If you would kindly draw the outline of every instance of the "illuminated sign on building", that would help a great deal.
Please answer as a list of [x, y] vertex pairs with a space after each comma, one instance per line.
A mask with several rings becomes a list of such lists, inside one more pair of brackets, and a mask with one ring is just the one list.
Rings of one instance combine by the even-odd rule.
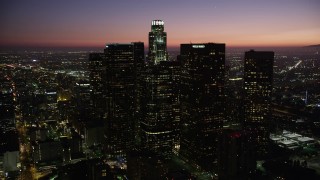
[[193, 48], [205, 48], [205, 45], [192, 45]]
[[164, 25], [164, 21], [160, 20], [154, 20], [153, 22], [152, 20], [152, 25]]

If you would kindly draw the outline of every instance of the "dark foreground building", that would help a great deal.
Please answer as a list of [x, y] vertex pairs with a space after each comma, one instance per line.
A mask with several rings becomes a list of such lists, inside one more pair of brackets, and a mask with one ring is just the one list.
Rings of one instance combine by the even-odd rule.
[[89, 60], [90, 80], [90, 86], [91, 94], [90, 94], [93, 111], [93, 115], [97, 118], [103, 118], [105, 109], [105, 75], [106, 71], [105, 66], [106, 61], [105, 60], [105, 54], [103, 53], [93, 53], [89, 55]]
[[256, 51], [252, 50], [245, 53], [244, 72], [244, 121], [243, 126], [245, 131], [250, 134], [250, 138], [248, 138], [248, 144], [253, 144], [256, 146], [254, 148], [258, 158], [264, 156], [267, 152], [269, 133], [270, 132], [269, 127], [271, 115], [271, 96], [272, 90], [273, 72], [274, 52], [260, 51]]
[[106, 97], [106, 137], [107, 151], [113, 156], [125, 156], [128, 149], [132, 148], [134, 141], [134, 130], [135, 122], [134, 118], [135, 112], [136, 87], [136, 77], [138, 64], [143, 63], [144, 51], [144, 43], [131, 43], [129, 44], [108, 44], [106, 47], [104, 52], [106, 57], [106, 79], [105, 83]]
[[179, 89], [179, 74], [180, 64], [177, 62], [162, 61], [157, 65], [152, 65], [145, 68], [144, 75], [141, 84], [141, 119], [140, 123], [141, 133], [141, 142], [143, 147], [156, 153], [164, 155], [166, 158], [171, 156], [173, 152], [178, 150], [180, 138], [180, 112]]
[[105, 146], [106, 154], [112, 157], [121, 156], [125, 156], [126, 152], [133, 146], [135, 137], [135, 116], [137, 93], [137, 79], [139, 67], [144, 63], [144, 44], [140, 42], [135, 43], [123, 44], [107, 44], [103, 53], [90, 54], [91, 75], [92, 97], [94, 108], [98, 117], [105, 122]]
[[200, 165], [205, 169], [212, 170], [213, 164], [217, 157], [217, 141], [222, 128], [224, 117], [224, 93], [225, 59], [225, 44], [208, 43], [204, 44], [181, 44], [180, 54], [177, 61], [181, 62], [181, 84], [180, 88], [181, 94], [181, 118], [182, 124], [181, 147], [181, 154], [190, 160]]

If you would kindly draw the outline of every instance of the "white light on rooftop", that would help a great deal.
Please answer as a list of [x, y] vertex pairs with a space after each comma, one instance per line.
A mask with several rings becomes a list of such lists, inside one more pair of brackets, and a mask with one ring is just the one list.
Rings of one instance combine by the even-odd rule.
[[193, 48], [205, 48], [205, 45], [192, 45]]

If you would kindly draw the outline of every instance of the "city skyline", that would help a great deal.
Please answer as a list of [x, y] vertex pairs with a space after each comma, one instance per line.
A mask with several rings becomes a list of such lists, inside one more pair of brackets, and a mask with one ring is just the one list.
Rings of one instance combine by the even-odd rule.
[[0, 130], [0, 173], [0, 178], [17, 179], [164, 179], [295, 179], [299, 177], [306, 179], [320, 179], [320, 130], [320, 98], [319, 47], [301, 48], [278, 48], [261, 51], [255, 46], [249, 51], [239, 48], [226, 48], [226, 43], [210, 43], [196, 42], [180, 44], [180, 51], [167, 53], [167, 38], [165, 21], [159, 20], [151, 21], [151, 30], [149, 34], [149, 50], [144, 46], [144, 42], [112, 42], [100, 47], [101, 51], [83, 50], [71, 51], [61, 48], [47, 50], [23, 47], [23, 51], [1, 48], [0, 59]]
[[151, 20], [160, 19], [164, 21], [168, 35], [168, 48], [176, 48], [182, 43], [203, 42], [222, 42], [229, 46], [251, 47], [280, 46], [304, 46], [320, 43], [320, 23], [317, 19], [320, 15], [317, 10], [320, 6], [320, 2], [315, 0], [302, 1], [298, 0], [268, 1], [254, 1], [250, 0], [238, 1], [203, 0], [199, 1], [190, 0], [186, 1], [132, 1], [124, 0], [113, 2], [106, 2], [100, 1], [92, 3], [83, 1], [71, 2], [58, 1], [46, 2], [33, 0], [27, 2], [19, 1], [13, 2], [5, 1], [1, 3], [1, 12], [0, 23], [2, 27], [0, 31], [1, 47], [101, 47], [108, 43], [117, 42], [121, 43], [143, 41], [147, 47], [148, 38], [147, 34], [150, 30]]

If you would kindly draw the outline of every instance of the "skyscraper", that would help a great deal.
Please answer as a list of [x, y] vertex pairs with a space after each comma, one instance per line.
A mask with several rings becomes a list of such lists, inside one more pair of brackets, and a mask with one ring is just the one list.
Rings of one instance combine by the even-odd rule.
[[105, 127], [105, 148], [107, 155], [114, 156], [125, 156], [127, 152], [134, 144], [135, 134], [134, 128], [136, 123], [135, 118], [135, 113], [137, 106], [136, 100], [137, 98], [137, 80], [138, 72], [144, 61], [144, 44], [141, 42], [134, 42], [136, 43], [122, 44], [107, 44], [104, 53], [98, 53], [90, 54], [90, 66], [91, 70], [90, 77], [90, 81], [92, 88], [92, 97], [94, 111], [101, 116], [103, 116]]
[[141, 131], [141, 140], [142, 146], [158, 154], [168, 157], [177, 149], [179, 148], [180, 132], [179, 133], [180, 117], [179, 90], [179, 74], [180, 66], [178, 62], [165, 62], [163, 61], [156, 65], [147, 66], [144, 73], [144, 76], [141, 82], [142, 91], [141, 106], [141, 119], [140, 123]]
[[164, 33], [164, 22], [161, 20], [153, 20], [151, 26], [151, 32], [149, 32], [149, 53], [148, 55], [149, 59], [149, 63], [154, 64], [159, 64], [160, 61], [167, 61], [168, 57], [167, 50], [167, 35], [165, 31]]
[[258, 158], [264, 155], [267, 151], [267, 148], [269, 136], [269, 128], [271, 108], [271, 96], [272, 90], [273, 72], [274, 52], [260, 51], [256, 51], [252, 50], [245, 53], [244, 70], [244, 121], [243, 126], [245, 131], [250, 134], [248, 140], [248, 144], [253, 144], [255, 145], [254, 149], [256, 150]]
[[181, 44], [178, 59], [181, 63], [181, 84], [180, 88], [181, 94], [181, 119], [182, 123], [181, 146], [181, 154], [198, 164], [207, 169], [211, 169], [216, 158], [217, 140], [222, 128], [224, 117], [224, 87], [225, 65], [225, 44], [207, 43], [205, 44]]
[[137, 68], [139, 63], [143, 63], [144, 51], [144, 44], [140, 42], [136, 43], [124, 44], [108, 44], [104, 51], [106, 58], [106, 78], [105, 82], [106, 100], [106, 139], [107, 151], [113, 156], [124, 156], [129, 149], [132, 148], [134, 141], [134, 132], [135, 122], [134, 118], [135, 112], [136, 80]]
[[93, 115], [94, 117], [99, 119], [103, 117], [104, 117], [105, 105], [105, 71], [106, 73], [105, 64], [105, 54], [103, 53], [91, 53], [89, 56], [90, 79], [91, 98], [93, 111]]
[[169, 158], [173, 152], [179, 148], [180, 134], [179, 129], [180, 121], [179, 88], [179, 76], [180, 64], [177, 62], [168, 61], [167, 48], [166, 46], [167, 40], [166, 32], [164, 32], [164, 22], [161, 20], [153, 20], [151, 26], [151, 32], [149, 32], [149, 52], [148, 61], [143, 71], [143, 75], [139, 84], [141, 88], [140, 95], [140, 119], [141, 141], [141, 146], [160, 155]]

